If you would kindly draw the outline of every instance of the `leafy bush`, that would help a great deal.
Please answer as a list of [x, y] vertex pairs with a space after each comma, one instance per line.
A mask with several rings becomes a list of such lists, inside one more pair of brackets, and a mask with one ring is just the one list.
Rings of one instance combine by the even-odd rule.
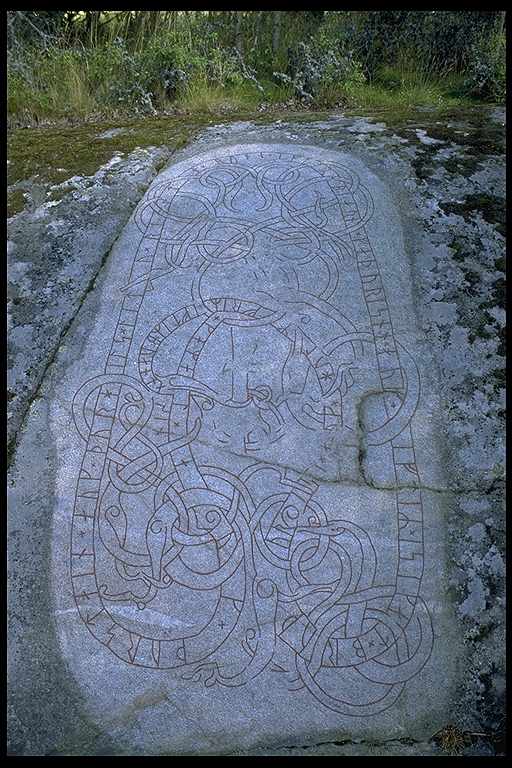
[[409, 56], [409, 61], [415, 68], [434, 73], [442, 73], [453, 70], [462, 71], [467, 65], [472, 47], [480, 36], [487, 37], [494, 32], [501, 21], [501, 11], [427, 11], [387, 10], [383, 11], [364, 11], [332, 12], [331, 27], [337, 25], [339, 38], [353, 50], [358, 60], [362, 63], [365, 74], [371, 79], [382, 66], [388, 65], [395, 66], [401, 57]]
[[365, 83], [365, 78], [360, 64], [354, 58], [351, 52], [340, 52], [328, 45], [326, 39], [308, 43], [301, 42], [293, 49], [289, 50], [289, 65], [287, 73], [274, 72], [274, 77], [283, 84], [292, 86], [295, 94], [301, 100], [307, 103], [323, 104], [343, 95], [344, 91]]
[[472, 96], [491, 101], [504, 102], [506, 93], [506, 40], [504, 34], [499, 34], [489, 38], [483, 38], [472, 48], [472, 55], [468, 66], [466, 79], [464, 85], [467, 92]]
[[123, 40], [117, 38], [112, 44], [92, 49], [89, 64], [89, 76], [92, 89], [102, 93], [102, 100], [113, 106], [129, 106], [144, 112], [154, 112], [155, 105], [161, 106], [167, 101], [173, 101], [181, 97], [193, 86], [196, 91], [200, 88], [236, 88], [249, 81], [258, 89], [262, 90], [253, 72], [244, 62], [237, 49], [226, 49], [216, 45], [216, 35], [210, 31], [192, 52], [185, 41], [173, 33], [163, 33], [150, 39], [147, 45], [136, 51], [130, 51]]
[[99, 101], [112, 107], [131, 107], [137, 112], [154, 113], [153, 96], [148, 86], [151, 79], [152, 74], [141, 56], [128, 51], [125, 41], [117, 37], [113, 43], [88, 49], [86, 53], [88, 84], [91, 91], [97, 95]]

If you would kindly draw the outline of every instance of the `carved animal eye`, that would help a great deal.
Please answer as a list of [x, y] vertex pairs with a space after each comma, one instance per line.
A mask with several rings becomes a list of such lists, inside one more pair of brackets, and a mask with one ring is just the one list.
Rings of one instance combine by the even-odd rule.
[[206, 513], [206, 521], [211, 524], [216, 523], [220, 520], [220, 515], [217, 509], [215, 508], [210, 508]]
[[164, 526], [163, 521], [159, 519], [156, 519], [151, 523], [150, 527], [150, 531], [155, 534], [159, 533], [163, 530]]

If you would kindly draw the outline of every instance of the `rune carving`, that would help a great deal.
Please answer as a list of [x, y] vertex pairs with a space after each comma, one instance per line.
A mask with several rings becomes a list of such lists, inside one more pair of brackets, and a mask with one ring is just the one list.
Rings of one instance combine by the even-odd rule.
[[[422, 496], [411, 428], [420, 395], [418, 371], [412, 357], [396, 338], [376, 253], [365, 228], [374, 213], [372, 197], [354, 172], [336, 162], [308, 157], [307, 151], [241, 151], [191, 162], [148, 193], [134, 213], [140, 236], [129, 274], [123, 276], [120, 304], [115, 310], [111, 343], [104, 369], [81, 385], [73, 401], [73, 419], [83, 446], [73, 517], [70, 568], [76, 606], [89, 632], [123, 663], [157, 669], [177, 669], [191, 685], [242, 686], [263, 673], [275, 675], [276, 684], [293, 691], [304, 689], [322, 705], [347, 716], [369, 716], [389, 708], [430, 657], [433, 637], [431, 620], [420, 591], [424, 565]], [[395, 482], [390, 525], [395, 533], [395, 567], [383, 571], [379, 543], [364, 523], [322, 491], [358, 451], [361, 440], [383, 458]], [[361, 436], [357, 400], [370, 388], [377, 393], [371, 421]]]

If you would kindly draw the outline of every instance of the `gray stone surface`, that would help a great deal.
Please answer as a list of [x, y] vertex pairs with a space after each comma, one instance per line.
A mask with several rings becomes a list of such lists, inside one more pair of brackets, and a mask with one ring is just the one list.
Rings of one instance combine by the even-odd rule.
[[[478, 732], [499, 720], [499, 673], [490, 678], [496, 693], [482, 694], [486, 670], [498, 670], [500, 603], [488, 599], [504, 579], [497, 528], [502, 455], [494, 394], [486, 390], [477, 415], [469, 354], [486, 382], [494, 365], [491, 337], [478, 352], [463, 325], [474, 321], [475, 300], [458, 290], [460, 263], [448, 260], [447, 236], [464, 238], [465, 255], [485, 277], [481, 261], [471, 255], [472, 237], [482, 238], [489, 261], [502, 245], [486, 221], [443, 212], [448, 188], [453, 201], [468, 194], [468, 180], [447, 179], [439, 160], [423, 191], [409, 169], [437, 146], [408, 147], [407, 131], [347, 131], [351, 121], [333, 120], [321, 125], [214, 128], [181, 155], [184, 161], [159, 176], [102, 268], [30, 409], [11, 473], [11, 624], [11, 741], [13, 754], [437, 754], [433, 734], [456, 717], [459, 727]], [[377, 335], [359, 269], [360, 249], [379, 270], [387, 307], [380, 305]], [[94, 537], [80, 506], [73, 511], [75, 489], [95, 482], [84, 473], [102, 478]], [[401, 525], [404, 499], [421, 499], [423, 535], [406, 548]], [[402, 384], [386, 389], [382, 382], [378, 344], [395, 345]], [[473, 188], [499, 190], [499, 162], [475, 168]], [[123, 403], [116, 413], [105, 453], [105, 433], [88, 436], [118, 394]], [[93, 591], [69, 575], [88, 561], [90, 546], [95, 552]], [[371, 625], [391, 627], [392, 646], [370, 650]], [[116, 324], [127, 297], [141, 303], [136, 323]], [[196, 315], [174, 327], [171, 315], [185, 305], [200, 305]], [[111, 344], [116, 334], [119, 355], [127, 349], [126, 369], [114, 371]], [[382, 594], [353, 602], [367, 580]], [[300, 144], [341, 145], [351, 153], [324, 152]], [[241, 306], [213, 307], [210, 300], [230, 297]], [[348, 197], [357, 200], [357, 213], [347, 225]], [[462, 425], [475, 450], [458, 445]], [[208, 581], [228, 574], [234, 560], [239, 566], [220, 586]], [[158, 408], [163, 408], [167, 434], [159, 431]], [[321, 373], [333, 374], [334, 386], [327, 390]], [[193, 372], [179, 369], [196, 353]], [[486, 323], [503, 320], [495, 306]], [[265, 142], [260, 146], [236, 147], [243, 140]], [[51, 590], [41, 575], [51, 572]], [[374, 211], [365, 221], [370, 196]]]
[[91, 177], [73, 177], [43, 193], [41, 199], [33, 195], [29, 207], [9, 221], [8, 260], [8, 319], [9, 341], [8, 370], [8, 440], [13, 443], [31, 400], [37, 391], [49, 363], [53, 358], [61, 340], [109, 252], [112, 245], [142, 194], [171, 153], [165, 148], [152, 148], [148, 150], [138, 149], [125, 158], [117, 154]]
[[451, 686], [454, 654], [448, 654], [449, 610], [442, 597], [443, 528], [440, 505], [428, 489], [442, 486], [435, 432], [436, 397], [424, 363], [429, 359], [416, 325], [398, 215], [379, 181], [349, 156], [284, 145], [238, 145], [174, 165], [150, 189], [115, 246], [93, 323], [87, 329], [81, 354], [67, 368], [50, 405], [49, 419], [56, 447], [57, 479], [54, 504], [53, 585], [57, 631], [65, 660], [99, 724], [109, 717], [111, 737], [147, 753], [251, 747], [279, 737], [294, 742], [304, 733], [421, 734], [443, 721]]

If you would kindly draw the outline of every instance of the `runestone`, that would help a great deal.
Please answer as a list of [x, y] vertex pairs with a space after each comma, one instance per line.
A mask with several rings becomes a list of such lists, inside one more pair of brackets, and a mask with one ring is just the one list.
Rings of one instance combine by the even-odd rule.
[[[369, 717], [392, 707], [426, 664], [434, 647], [432, 621], [421, 590], [424, 570], [424, 516], [419, 467], [415, 452], [414, 425], [421, 394], [417, 360], [397, 337], [377, 242], [367, 229], [375, 214], [373, 197], [352, 168], [304, 147], [238, 145], [227, 152], [202, 155], [180, 164], [152, 186], [135, 211], [136, 232], [130, 269], [118, 276], [119, 301], [113, 304], [104, 366], [85, 375], [72, 401], [72, 417], [81, 453], [71, 530], [69, 577], [82, 625], [119, 665], [174, 672], [190, 687], [206, 686], [211, 691], [246, 686], [263, 673], [291, 697], [307, 693], [313, 706], [349, 717]], [[347, 502], [346, 485], [361, 483], [361, 457], [373, 461], [392, 484], [386, 494], [363, 482], [359, 505]], [[382, 524], [373, 507], [383, 503], [388, 547], [379, 547]]]

